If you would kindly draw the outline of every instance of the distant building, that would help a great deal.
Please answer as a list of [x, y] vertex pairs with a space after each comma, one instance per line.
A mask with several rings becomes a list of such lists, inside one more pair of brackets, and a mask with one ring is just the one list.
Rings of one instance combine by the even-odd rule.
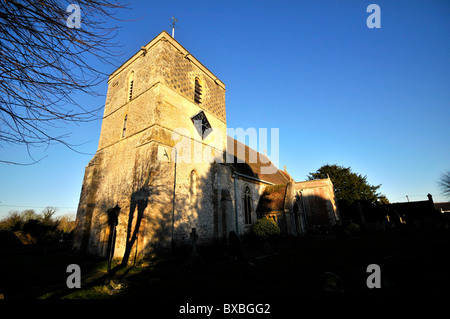
[[426, 226], [440, 222], [442, 215], [441, 217], [434, 207], [434, 203], [431, 194], [427, 194], [428, 200], [424, 201], [415, 201], [399, 203], [394, 203], [386, 205], [389, 210], [389, 213], [392, 219], [396, 220], [397, 219], [402, 223], [408, 225], [406, 226], [421, 227]]
[[276, 219], [285, 234], [297, 235], [319, 226], [330, 227], [340, 220], [334, 197], [333, 187], [330, 180], [296, 183], [286, 171], [281, 171], [265, 156], [227, 135], [225, 104], [225, 84], [168, 34], [163, 31], [109, 76], [108, 89], [98, 149], [86, 168], [77, 215], [77, 227], [74, 234], [74, 249], [102, 256], [111, 254], [126, 261], [132, 258], [138, 258], [155, 249], [164, 249], [189, 243], [191, 231], [195, 227], [199, 245], [225, 241], [230, 231], [236, 231], [242, 235], [250, 232], [255, 219], [267, 216]]
[[357, 201], [350, 206], [346, 208], [345, 219], [350, 219], [355, 222], [366, 227], [382, 226], [380, 222], [385, 223], [383, 227], [389, 225], [393, 227], [397, 226], [417, 228], [432, 227], [441, 227], [445, 216], [438, 210], [436, 205], [433, 201], [432, 195], [428, 194], [428, 200], [420, 201], [414, 201], [385, 204], [374, 204], [368, 201]]
[[444, 214], [445, 213], [450, 213], [450, 202], [441, 202], [439, 203], [434, 203], [434, 208], [439, 211], [439, 212]]
[[442, 202], [440, 203], [434, 203], [434, 206], [437, 211], [442, 214], [443, 221], [446, 228], [450, 227], [450, 202]]

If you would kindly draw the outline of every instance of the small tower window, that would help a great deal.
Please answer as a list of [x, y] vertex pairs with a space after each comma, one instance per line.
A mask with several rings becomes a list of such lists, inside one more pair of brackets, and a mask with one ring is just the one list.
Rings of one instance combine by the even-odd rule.
[[244, 192], [244, 198], [243, 196], [244, 204], [244, 210], [245, 224], [251, 224], [251, 196], [249, 187], [247, 186]]
[[195, 86], [194, 99], [195, 103], [199, 104], [201, 103], [202, 87], [200, 83], [199, 78], [195, 78]]
[[127, 118], [127, 114], [124, 119], [123, 129], [122, 134], [122, 138], [125, 137], [126, 133]]
[[131, 72], [129, 76], [128, 81], [127, 102], [131, 100], [133, 96], [133, 92], [134, 76], [134, 72]]

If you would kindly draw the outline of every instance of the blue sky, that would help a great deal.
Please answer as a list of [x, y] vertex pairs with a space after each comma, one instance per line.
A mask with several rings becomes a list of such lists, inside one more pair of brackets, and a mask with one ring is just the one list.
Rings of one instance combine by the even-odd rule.
[[[430, 192], [436, 201], [449, 201], [441, 193], [437, 185], [441, 173], [450, 169], [450, 2], [433, 0], [412, 1], [312, 0], [298, 1], [131, 1], [129, 10], [120, 11], [121, 21], [112, 21], [120, 27], [116, 40], [122, 47], [119, 62], [124, 62], [163, 30], [170, 32], [170, 18], [173, 14], [179, 21], [174, 37], [179, 42], [226, 84], [227, 126], [235, 128], [280, 128], [279, 167], [285, 166], [296, 181], [304, 180], [307, 174], [327, 163], [351, 167], [353, 171], [367, 176], [369, 183], [381, 186], [380, 191], [392, 202], [411, 200], [425, 200]], [[36, 164], [29, 166], [0, 165], [0, 218], [13, 209], [35, 208], [39, 213], [45, 206], [59, 207], [59, 213], [76, 212], [86, 165], [97, 149], [101, 125], [99, 121], [62, 128], [72, 134], [68, 141], [79, 145], [78, 150], [87, 154], [76, 153], [60, 145], [32, 150], [34, 158], [46, 157]], [[2, 145], [0, 159], [23, 162], [30, 162], [25, 148]], [[379, 4], [381, 11], [381, 29], [368, 29], [366, 7], [372, 3]], [[79, 96], [74, 97], [85, 107], [92, 108], [103, 105], [105, 97]], [[96, 65], [109, 75], [117, 68], [112, 65]], [[105, 82], [97, 87], [99, 93], [106, 94], [107, 86]]]

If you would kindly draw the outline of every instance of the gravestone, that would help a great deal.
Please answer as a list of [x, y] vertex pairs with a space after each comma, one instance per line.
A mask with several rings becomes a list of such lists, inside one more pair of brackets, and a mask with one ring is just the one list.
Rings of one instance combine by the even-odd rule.
[[198, 234], [196, 232], [196, 228], [192, 228], [190, 235], [192, 245], [192, 249], [191, 253], [188, 257], [188, 259], [186, 263], [186, 266], [190, 272], [192, 270], [197, 252], [197, 249], [196, 242], [198, 238]]
[[110, 232], [108, 240], [107, 253], [108, 261], [107, 274], [105, 280], [106, 285], [110, 282], [111, 272], [111, 266], [114, 255], [115, 246], [116, 238], [116, 228], [118, 224], [118, 218], [121, 209], [118, 204], [113, 208], [109, 209], [107, 212], [108, 219], [108, 223], [110, 230]]
[[238, 262], [245, 262], [246, 258], [241, 239], [240, 238], [234, 231], [230, 231], [229, 236], [229, 241], [232, 255], [233, 255]]
[[231, 231], [228, 238], [230, 245], [232, 255], [233, 255], [241, 268], [242, 276], [246, 279], [254, 280], [258, 278], [258, 272], [257, 268], [255, 264], [247, 261], [244, 249], [240, 237], [233, 231]]
[[424, 268], [420, 262], [420, 260], [411, 256], [405, 255], [390, 255], [381, 259], [378, 264], [381, 268], [382, 288], [383, 288], [389, 291], [411, 291], [418, 288], [424, 272]]
[[196, 232], [196, 228], [192, 228], [192, 230], [190, 234], [190, 236], [192, 244], [192, 250], [193, 256], [196, 256], [196, 252], [197, 248], [196, 246], [196, 242], [198, 238], [198, 234]]
[[335, 224], [333, 227], [335, 234], [336, 238], [338, 241], [342, 241], [346, 239], [346, 237], [347, 237], [345, 232], [343, 226], [339, 224]]
[[337, 275], [331, 272], [326, 272], [321, 275], [320, 281], [321, 289], [323, 292], [332, 293], [341, 293], [345, 292], [345, 289], [343, 280]]

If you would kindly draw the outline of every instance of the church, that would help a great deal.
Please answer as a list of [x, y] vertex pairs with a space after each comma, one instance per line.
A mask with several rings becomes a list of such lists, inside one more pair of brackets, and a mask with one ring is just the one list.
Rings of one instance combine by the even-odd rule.
[[230, 230], [242, 235], [250, 233], [255, 220], [265, 217], [274, 218], [284, 236], [300, 236], [309, 232], [329, 231], [340, 219], [331, 179], [297, 182], [284, 170], [278, 169], [267, 157], [227, 134], [225, 98], [225, 84], [164, 30], [110, 75], [98, 148], [97, 152], [86, 167], [77, 214], [77, 226], [74, 236], [74, 250], [100, 256], [113, 256], [126, 261], [132, 258], [140, 258], [156, 250], [189, 244], [191, 234], [195, 231], [199, 245], [226, 243]]

